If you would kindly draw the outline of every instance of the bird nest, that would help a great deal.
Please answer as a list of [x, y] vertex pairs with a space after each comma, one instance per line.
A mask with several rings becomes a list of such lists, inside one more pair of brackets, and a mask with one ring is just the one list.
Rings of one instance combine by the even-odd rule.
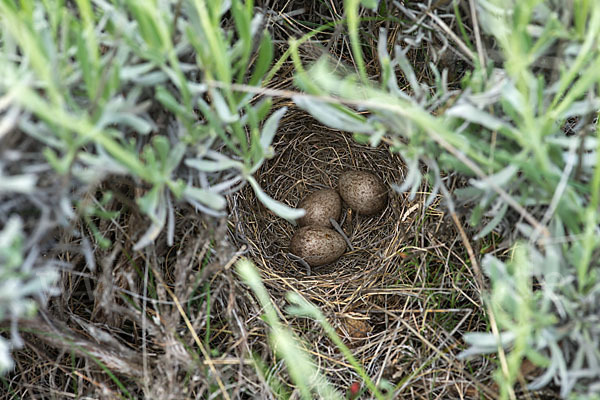
[[[267, 278], [284, 279], [291, 283], [308, 297], [314, 296], [319, 303], [326, 304], [333, 298], [354, 297], [358, 288], [367, 288], [380, 285], [382, 280], [388, 282], [391, 274], [398, 270], [398, 264], [402, 259], [408, 229], [410, 222], [406, 214], [410, 206], [405, 196], [391, 191], [388, 204], [384, 211], [373, 216], [364, 216], [354, 213], [344, 205], [342, 211], [343, 225], [354, 248], [333, 263], [307, 270], [306, 266], [289, 253], [290, 239], [297, 229], [292, 223], [276, 215], [261, 204], [251, 188], [247, 187], [232, 198], [236, 226], [235, 237], [239, 243], [247, 246], [252, 258]], [[375, 173], [387, 184], [402, 182], [404, 175], [403, 163], [399, 157], [390, 153], [384, 144], [376, 148], [356, 143], [350, 135], [329, 129], [306, 117], [299, 123], [285, 127], [274, 143], [275, 156], [264, 164], [256, 176], [263, 190], [271, 197], [294, 208], [305, 196], [319, 189], [337, 187], [337, 181], [342, 172], [349, 170], [362, 170]], [[289, 120], [297, 120], [291, 114]]]
[[[406, 171], [403, 161], [384, 144], [374, 147], [356, 142], [351, 135], [324, 127], [302, 111], [292, 108], [281, 123], [280, 130], [273, 143], [275, 157], [265, 162], [255, 176], [267, 195], [294, 208], [308, 194], [323, 188], [336, 188], [340, 173], [349, 170], [369, 171], [380, 177], [389, 189], [388, 203], [383, 211], [373, 216], [353, 215], [344, 204], [342, 211], [346, 221], [342, 224], [352, 245], [336, 262], [309, 270], [289, 252], [290, 241], [297, 227], [264, 207], [249, 186], [229, 198], [232, 214], [229, 221], [232, 240], [240, 247], [246, 246], [248, 255], [260, 270], [264, 282], [276, 306], [283, 306], [286, 291], [295, 291], [319, 307], [372, 376], [394, 380], [403, 374], [402, 369], [414, 370], [416, 361], [423, 362], [434, 353], [423, 345], [423, 339], [440, 346], [455, 342], [453, 335], [434, 323], [424, 327], [428, 312], [450, 307], [456, 296], [449, 295], [447, 290], [453, 284], [450, 260], [452, 251], [458, 247], [457, 234], [450, 243], [439, 241], [440, 231], [454, 230], [435, 203], [427, 208], [423, 205], [428, 195], [425, 188], [411, 201], [406, 194], [393, 191], [390, 185], [403, 183]], [[292, 329], [311, 344], [320, 365], [324, 366], [330, 379], [345, 387], [357, 379], [321, 328], [315, 322], [281, 314]], [[255, 315], [248, 315], [247, 330], [263, 323]]]

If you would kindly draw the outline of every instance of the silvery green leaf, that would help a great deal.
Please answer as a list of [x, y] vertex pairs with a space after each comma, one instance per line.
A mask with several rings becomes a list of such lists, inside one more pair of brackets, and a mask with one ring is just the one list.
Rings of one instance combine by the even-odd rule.
[[485, 180], [480, 180], [470, 179], [469, 182], [471, 185], [482, 190], [492, 190], [490, 186], [490, 182], [493, 182], [496, 186], [502, 187], [506, 185], [510, 182], [512, 178], [519, 170], [518, 166], [514, 165], [510, 165], [505, 168], [494, 174], [489, 176]]
[[35, 276], [31, 279], [27, 280], [20, 288], [20, 295], [24, 297], [32, 295], [46, 290], [58, 280], [59, 275], [57, 270], [50, 268], [38, 268], [35, 272]]
[[256, 269], [251, 261], [245, 258], [241, 258], [236, 264], [236, 269], [239, 274], [244, 281], [252, 288], [259, 288], [262, 284], [261, 278]]
[[263, 13], [258, 12], [254, 17], [251, 22], [251, 36], [253, 37], [257, 34], [259, 29], [263, 26], [262, 24], [264, 17]]
[[377, 43], [377, 51], [379, 60], [381, 64], [387, 64], [390, 62], [391, 58], [387, 49], [387, 30], [382, 27], [379, 31], [379, 39]]
[[14, 364], [11, 356], [9, 342], [0, 336], [0, 375], [1, 375], [9, 371], [13, 368]]
[[162, 230], [164, 226], [166, 218], [167, 213], [165, 199], [164, 201], [164, 196], [160, 196], [160, 202], [156, 206], [156, 211], [149, 215], [153, 221], [151, 225], [142, 236], [134, 246], [132, 250], [137, 251], [151, 244], [158, 236]]
[[21, 193], [31, 193], [35, 190], [35, 186], [38, 178], [34, 175], [23, 175], [3, 176], [0, 170], [0, 193], [4, 192]]
[[[229, 157], [217, 151], [216, 151], [209, 149], [208, 150], [206, 153], [206, 155], [214, 160], [219, 161], [225, 160], [223, 161], [231, 160]], [[240, 159], [239, 156], [238, 159]]]
[[489, 223], [476, 234], [473, 238], [473, 240], [478, 240], [486, 236], [494, 230], [502, 220], [508, 208], [508, 204], [504, 202], [501, 208], [495, 215]]
[[119, 71], [121, 80], [127, 81], [134, 79], [155, 69], [157, 67], [153, 63], [149, 62], [142, 63], [135, 65], [128, 65], [121, 67]]
[[151, 244], [158, 236], [162, 230], [164, 224], [151, 223], [151, 225], [141, 238], [138, 241], [133, 248], [134, 251], [138, 251]]
[[384, 129], [378, 129], [370, 136], [369, 140], [369, 144], [373, 147], [378, 147], [380, 143], [386, 132], [386, 130]]
[[410, 101], [410, 97], [399, 88], [396, 76], [394, 72], [395, 62], [391, 58], [387, 50], [387, 30], [381, 27], [380, 31], [380, 35], [377, 46], [379, 61], [382, 67], [382, 83], [392, 94], [405, 99]]
[[73, 205], [69, 197], [67, 196], [61, 196], [60, 200], [59, 205], [61, 211], [67, 219], [74, 220], [75, 220], [77, 216], [76, 215], [74, 211], [76, 209]]
[[459, 188], [454, 190], [453, 195], [454, 195], [456, 199], [463, 201], [472, 201], [478, 198], [482, 195], [482, 191], [481, 189], [470, 186], [471, 187]]
[[547, 368], [543, 374], [530, 383], [527, 387], [531, 390], [537, 390], [542, 388], [548, 384], [552, 379], [555, 373], [557, 368], [556, 363], [551, 363]]
[[[186, 73], [189, 72], [196, 71], [199, 69], [198, 68], [197, 64], [193, 63], [179, 62], [179, 66], [182, 72]], [[189, 52], [189, 45], [184, 44], [184, 43], [177, 44], [181, 50], [186, 53]]]
[[160, 71], [157, 71], [136, 77], [131, 79], [132, 82], [143, 86], [155, 86], [167, 82], [168, 78], [165, 73]]
[[226, 101], [218, 90], [209, 90], [212, 98], [212, 101], [219, 116], [220, 120], [224, 123], [228, 124], [233, 123], [239, 120], [239, 116], [237, 114], [233, 114], [229, 108]]
[[427, 208], [431, 205], [438, 196], [439, 190], [441, 186], [441, 179], [436, 179], [434, 183], [434, 187], [432, 188], [431, 192], [428, 196], [425, 203], [424, 202], [424, 207]]
[[405, 52], [398, 44], [395, 48], [395, 59], [407, 79], [414, 94], [414, 97], [419, 98], [424, 94], [423, 89], [419, 83], [411, 63], [406, 56]]
[[151, 218], [156, 224], [158, 221], [155, 217], [155, 211], [159, 205], [161, 201], [162, 195], [162, 191], [159, 185], [155, 185], [144, 195], [136, 199], [136, 202], [140, 208], [143, 213]]
[[289, 303], [293, 305], [286, 307], [286, 311], [290, 314], [299, 316], [303, 316], [312, 318], [316, 320], [319, 320], [323, 319], [323, 315], [318, 308], [308, 301], [301, 295], [296, 292], [290, 291], [286, 293], [286, 298]]
[[513, 10], [513, 8], [498, 7], [495, 3], [487, 0], [479, 0], [477, 3], [481, 19], [480, 24], [485, 31], [497, 37], [508, 37], [509, 35], [507, 24], [503, 22], [504, 18], [508, 19], [509, 15]]
[[219, 183], [215, 184], [211, 186], [211, 189], [215, 192], [221, 193], [229, 190], [235, 185], [236, 185], [242, 181], [242, 176], [238, 175], [230, 179], [224, 180]]
[[164, 136], [156, 136], [152, 139], [152, 143], [156, 157], [160, 161], [166, 160], [169, 156], [169, 153], [171, 145], [168, 138]]
[[379, 1], [377, 0], [360, 0], [361, 5], [364, 7], [369, 9], [373, 11], [376, 11]]
[[472, 346], [462, 351], [457, 355], [457, 359], [462, 360], [467, 359], [473, 356], [476, 356], [484, 354], [489, 354], [497, 352], [497, 347], [491, 348], [484, 348], [476, 346]]
[[146, 86], [151, 86], [166, 82], [168, 78], [165, 73], [157, 69], [156, 64], [149, 62], [135, 65], [125, 66], [120, 69], [120, 79], [123, 81], [131, 81]]
[[256, 173], [264, 163], [266, 160], [268, 156], [269, 158], [272, 154], [272, 149], [267, 149], [267, 151], [264, 157], [260, 159], [253, 165], [248, 169], [246, 167], [244, 170], [247, 175], [252, 175]]
[[191, 186], [187, 186], [184, 191], [183, 195], [188, 198], [191, 198], [200, 202], [215, 210], [220, 210], [224, 209], [226, 205], [226, 201], [224, 197], [216, 193], [204, 189]]
[[267, 151], [268, 148], [271, 144], [275, 135], [281, 119], [287, 110], [287, 107], [283, 107], [275, 112], [268, 118], [263, 127], [260, 138], [260, 143], [263, 151]]
[[[163, 65], [161, 68], [169, 78], [171, 82], [177, 86], [179, 86], [179, 77], [177, 73], [171, 68]], [[181, 63], [180, 66], [181, 68]]]
[[598, 147], [598, 138], [590, 136], [587, 136], [583, 138], [579, 136], [572, 136], [570, 137], [561, 136], [557, 137], [551, 137], [545, 138], [546, 143], [554, 144], [558, 145], [565, 149], [569, 149], [573, 147], [573, 142], [576, 142], [575, 146], [579, 145], [581, 140], [583, 140], [582, 150], [584, 150], [587, 152], [595, 151]]
[[[545, 285], [544, 290], [548, 291], [552, 293], [555, 287], [565, 280], [564, 275], [566, 275], [562, 269], [561, 266], [564, 261], [560, 248], [556, 245], [547, 245], [545, 248], [545, 256], [539, 265], [545, 281]], [[557, 309], [557, 313], [560, 314], [562, 310]]]
[[560, 380], [564, 383], [561, 387], [561, 397], [566, 398], [570, 390], [570, 385], [566, 384], [569, 382], [568, 375], [568, 369], [561, 349], [556, 342], [552, 341], [549, 344], [551, 355], [552, 363], [556, 365], [558, 370], [558, 375], [560, 376]]
[[292, 99], [298, 106], [308, 111], [311, 115], [322, 123], [332, 128], [349, 132], [370, 133], [374, 131], [373, 127], [363, 119], [349, 111], [345, 112], [336, 107], [332, 104], [303, 96], [294, 96]]
[[513, 109], [520, 113], [524, 110], [530, 109], [529, 108], [526, 101], [523, 95], [514, 85], [511, 81], [507, 81], [507, 82], [502, 88], [502, 98], [506, 101], [511, 105]]
[[472, 93], [468, 92], [468, 99], [471, 104], [477, 104], [481, 109], [500, 101], [505, 83], [507, 79], [506, 72], [502, 69], [498, 68], [494, 68], [491, 73], [486, 82], [486, 90], [479, 93]]
[[21, 110], [19, 106], [14, 106], [9, 109], [9, 111], [5, 113], [0, 121], [0, 140], [7, 133], [12, 130], [17, 123], [19, 119], [20, 113], [21, 115]]
[[493, 131], [496, 131], [502, 128], [512, 129], [512, 127], [503, 121], [467, 103], [461, 103], [449, 108], [444, 115], [458, 117], [470, 122], [481, 125]]
[[[252, 98], [256, 95], [253, 93], [246, 93], [239, 99], [238, 104], [250, 104], [252, 100]], [[243, 113], [245, 114], [242, 114], [239, 120], [242, 125], [247, 125], [249, 117], [248, 113]]]
[[410, 188], [410, 200], [414, 199], [414, 197], [419, 186], [422, 178], [418, 164], [418, 157], [413, 159], [407, 160], [407, 165], [408, 173], [404, 181], [401, 185], [393, 184], [391, 185], [394, 190], [399, 193], [403, 193]]
[[122, 124], [130, 127], [142, 135], [146, 135], [155, 130], [157, 130], [157, 126], [151, 121], [149, 121], [139, 116], [130, 113], [128, 114], [122, 114], [117, 116], [114, 122]]
[[205, 172], [215, 172], [233, 168], [241, 170], [243, 169], [244, 165], [240, 162], [228, 159], [224, 160], [214, 161], [202, 159], [187, 159], [183, 162], [188, 166]]
[[47, 125], [41, 122], [34, 123], [27, 118], [19, 120], [19, 128], [24, 132], [30, 136], [36, 139], [50, 147], [57, 149], [65, 149], [65, 142], [57, 138], [53, 132], [49, 130]]
[[576, 116], [581, 116], [597, 112], [600, 108], [600, 98], [593, 98], [588, 100], [582, 101], [573, 102], [570, 107], [561, 114], [559, 118], [563, 119], [567, 119]]
[[188, 90], [189, 90], [191, 94], [199, 95], [200, 94], [204, 94], [208, 90], [208, 86], [206, 84], [190, 82], [187, 82]]
[[189, 204], [193, 206], [196, 210], [201, 212], [207, 215], [219, 218], [227, 215], [227, 213], [222, 211], [216, 211], [211, 208], [204, 205], [190, 197], [186, 198], [186, 199]]
[[494, 278], [500, 276], [505, 277], [507, 276], [506, 265], [495, 257], [491, 255], [487, 254], [482, 258], [482, 266], [484, 271], [489, 277]]
[[249, 182], [258, 198], [266, 207], [272, 211], [277, 215], [285, 219], [290, 220], [294, 220], [299, 218], [305, 215], [305, 210], [292, 208], [280, 202], [275, 200], [270, 197], [262, 190], [260, 186], [257, 182], [252, 176], [248, 176], [247, 181]]
[[96, 268], [96, 263], [95, 258], [90, 241], [85, 235], [82, 239], [82, 249], [81, 249], [84, 255], [86, 262], [86, 266], [92, 273], [95, 272]]
[[89, 183], [96, 181], [109, 174], [124, 175], [128, 173], [127, 169], [117, 162], [111, 157], [101, 148], [97, 148], [98, 152], [98, 156], [87, 152], [79, 152], [76, 158], [83, 163], [83, 167], [78, 163], [74, 165], [72, 170], [75, 175], [82, 180]]
[[[502, 347], [505, 348], [513, 343], [516, 337], [515, 333], [511, 331], [507, 331], [499, 334], [499, 339], [493, 333], [473, 332], [466, 333], [463, 337], [466, 343], [481, 350], [492, 352], [497, 351], [498, 347], [498, 339]], [[461, 358], [460, 353], [458, 358]]]
[[[535, 231], [529, 224], [523, 223], [522, 222], [516, 224], [517, 229], [523, 236], [530, 239]], [[540, 203], [536, 203], [534, 204], [538, 204]]]
[[597, 160], [597, 156], [595, 152], [582, 154], [581, 157], [580, 155], [564, 151], [562, 157], [565, 163], [575, 165], [577, 165], [579, 162], [582, 167], [590, 172], [596, 166]]
[[167, 200], [167, 244], [170, 247], [174, 245], [175, 225], [175, 213], [170, 194], [167, 194], [166, 198]]
[[171, 172], [175, 170], [179, 165], [186, 151], [187, 147], [183, 142], [177, 142], [171, 150], [165, 164], [165, 171]]
[[223, 0], [221, 4], [220, 15], [221, 16], [228, 12], [231, 7], [231, 0]]
[[156, 129], [156, 125], [154, 123], [147, 120], [130, 112], [122, 112], [112, 109], [116, 107], [126, 107], [128, 106], [121, 101], [116, 104], [112, 104], [107, 112], [105, 112], [98, 123], [99, 127], [115, 124], [121, 124], [130, 127], [138, 133], [145, 135]]
[[9, 251], [9, 249], [17, 239], [21, 237], [22, 233], [21, 231], [23, 223], [20, 217], [16, 216], [11, 216], [0, 233], [0, 251], [5, 252]]
[[439, 191], [443, 184], [440, 174], [438, 165], [433, 160], [427, 159], [426, 162], [429, 167], [434, 173], [434, 178], [433, 187], [430, 192], [424, 204], [424, 207], [427, 208], [431, 205], [436, 198]]

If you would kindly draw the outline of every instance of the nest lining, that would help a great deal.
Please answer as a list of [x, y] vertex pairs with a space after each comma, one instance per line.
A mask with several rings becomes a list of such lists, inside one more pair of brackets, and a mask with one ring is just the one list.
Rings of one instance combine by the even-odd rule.
[[[410, 222], [404, 214], [410, 205], [405, 195], [390, 191], [389, 201], [384, 211], [373, 216], [357, 215], [344, 206], [342, 213], [346, 219], [344, 227], [355, 250], [347, 249], [346, 253], [334, 263], [312, 269], [312, 274], [308, 276], [304, 266], [288, 255], [290, 239], [297, 229], [290, 222], [278, 217], [259, 202], [251, 188], [247, 187], [231, 199], [236, 227], [234, 240], [241, 244], [246, 244], [253, 259], [268, 279], [270, 273], [296, 281], [301, 284], [305, 282], [322, 296], [331, 297], [331, 290], [353, 291], [360, 286], [371, 286], [390, 272], [388, 267], [396, 265], [401, 259], [400, 250], [407, 244], [406, 235]], [[295, 208], [305, 196], [319, 189], [337, 187], [337, 179], [342, 172], [353, 169], [373, 172], [387, 184], [402, 182], [404, 177], [403, 161], [396, 155], [391, 154], [384, 145], [374, 148], [356, 143], [350, 135], [323, 127], [306, 115], [298, 122], [298, 115], [301, 111], [295, 110], [288, 117], [289, 123], [274, 142], [275, 157], [267, 161], [257, 173], [257, 179], [265, 192], [275, 199]]]

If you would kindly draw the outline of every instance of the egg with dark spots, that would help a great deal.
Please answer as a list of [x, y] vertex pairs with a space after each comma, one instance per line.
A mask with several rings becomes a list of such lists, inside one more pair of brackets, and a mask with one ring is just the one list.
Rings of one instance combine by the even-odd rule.
[[290, 252], [301, 258], [311, 266], [318, 266], [331, 263], [337, 260], [346, 251], [346, 243], [340, 234], [329, 228], [318, 226], [306, 226], [297, 230], [290, 242]]
[[360, 345], [361, 342], [368, 337], [373, 328], [369, 320], [361, 319], [355, 319], [347, 317], [342, 320], [341, 328], [338, 328], [338, 335], [345, 339], [345, 341], [353, 347]]
[[363, 171], [349, 171], [342, 174], [339, 179], [339, 192], [342, 198], [348, 205], [352, 209], [358, 213], [364, 215], [373, 215], [383, 210], [387, 202], [388, 191], [380, 178], [371, 173]]
[[298, 220], [299, 227], [312, 225], [316, 226], [331, 227], [330, 218], [332, 218], [337, 221], [340, 216], [341, 210], [341, 198], [337, 191], [330, 189], [323, 189], [314, 192], [305, 197], [300, 203], [298, 207], [305, 210], [306, 214]]

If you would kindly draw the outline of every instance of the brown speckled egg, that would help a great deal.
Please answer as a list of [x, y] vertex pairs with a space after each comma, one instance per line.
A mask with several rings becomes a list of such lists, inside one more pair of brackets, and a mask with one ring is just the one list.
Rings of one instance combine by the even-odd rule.
[[359, 319], [355, 319], [347, 317], [342, 320], [341, 328], [338, 328], [338, 334], [343, 338], [355, 345], [359, 342], [363, 340], [368, 337], [369, 333], [373, 330], [373, 326], [370, 324], [369, 320]]
[[340, 234], [329, 228], [318, 226], [306, 226], [297, 230], [291, 240], [290, 247], [290, 252], [303, 259], [311, 266], [318, 266], [330, 263], [338, 259], [345, 251], [346, 247], [346, 243]]
[[367, 215], [371, 215], [381, 211], [385, 206], [387, 202], [387, 190], [381, 179], [371, 173], [360, 171], [349, 171], [342, 174], [339, 179], [339, 191], [342, 198], [348, 205], [351, 208], [360, 214]]
[[337, 221], [341, 212], [341, 199], [337, 191], [330, 189], [323, 189], [312, 193], [307, 196], [300, 202], [298, 207], [306, 210], [306, 214], [298, 220], [299, 227], [313, 225], [327, 227], [331, 227], [330, 218], [332, 218]]

